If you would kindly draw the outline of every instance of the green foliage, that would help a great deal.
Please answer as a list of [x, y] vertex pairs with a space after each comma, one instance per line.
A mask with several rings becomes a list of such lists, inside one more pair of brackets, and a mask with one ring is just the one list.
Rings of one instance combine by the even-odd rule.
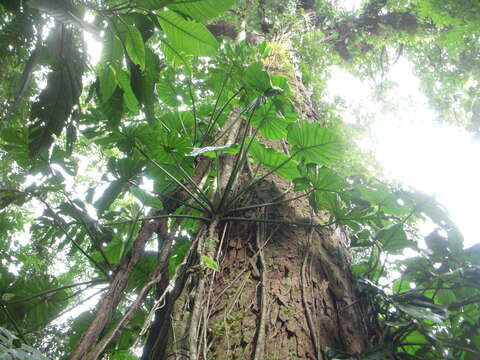
[[47, 360], [47, 358], [39, 351], [21, 342], [21, 340], [6, 329], [0, 326], [0, 350], [2, 359], [11, 360], [27, 360], [35, 358], [41, 360]]

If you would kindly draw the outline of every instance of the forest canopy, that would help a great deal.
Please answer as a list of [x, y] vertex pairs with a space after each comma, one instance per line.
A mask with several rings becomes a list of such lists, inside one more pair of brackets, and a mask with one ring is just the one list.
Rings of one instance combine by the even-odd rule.
[[[369, 126], [344, 122], [341, 110], [350, 105], [328, 97], [327, 83], [334, 66], [377, 84], [380, 103], [390, 87], [385, 75], [400, 58], [410, 62], [421, 81], [422, 89], [441, 121], [465, 127], [474, 136], [480, 132], [480, 3], [475, 0], [365, 0], [357, 10], [347, 11], [337, 1], [307, 0], [0, 0], [0, 359], [278, 359], [432, 359], [475, 360], [480, 358], [480, 245], [464, 248], [462, 235], [445, 208], [432, 197], [387, 177], [375, 158], [357, 144]], [[418, 228], [425, 220], [435, 224], [435, 230], [425, 237]]]

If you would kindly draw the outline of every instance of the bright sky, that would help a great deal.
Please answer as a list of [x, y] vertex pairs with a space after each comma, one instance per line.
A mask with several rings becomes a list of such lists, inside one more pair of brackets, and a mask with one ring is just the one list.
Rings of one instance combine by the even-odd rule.
[[[383, 166], [393, 177], [406, 185], [436, 196], [437, 200], [445, 206], [465, 237], [465, 248], [480, 241], [477, 229], [479, 219], [477, 206], [480, 202], [480, 167], [477, 162], [480, 157], [480, 142], [474, 140], [468, 132], [461, 128], [446, 124], [441, 124], [436, 121], [436, 113], [427, 103], [427, 99], [420, 91], [419, 79], [415, 76], [409, 63], [405, 59], [401, 59], [392, 68], [389, 74], [389, 79], [395, 81], [397, 85], [394, 95], [399, 99], [395, 110], [387, 109], [380, 104], [372, 101], [371, 86], [338, 69], [333, 69], [329, 89], [331, 93], [343, 97], [347, 104], [366, 109], [373, 121], [370, 137], [365, 138], [361, 145], [373, 150], [377, 158]], [[358, 9], [364, 0], [337, 0], [338, 7], [351, 11]], [[355, 114], [350, 110], [343, 114], [346, 121], [356, 123]]]
[[410, 64], [404, 58], [392, 67], [389, 76], [397, 85], [393, 93], [398, 103], [388, 107], [373, 101], [371, 84], [364, 82], [337, 68], [332, 69], [332, 77], [329, 84], [329, 89], [332, 95], [342, 96], [349, 108], [342, 115], [347, 122], [355, 123], [357, 118], [355, 109], [361, 109], [364, 116], [368, 116], [372, 124], [371, 133], [360, 143], [363, 147], [373, 150], [378, 160], [392, 177], [407, 185], [435, 196], [448, 210], [452, 218], [460, 228], [465, 237], [465, 246], [467, 247], [479, 242], [477, 229], [479, 220], [477, 207], [480, 202], [480, 168], [477, 163], [480, 158], [480, 143], [474, 141], [469, 133], [461, 128], [436, 122], [436, 112], [430, 108], [425, 97], [420, 91], [419, 79], [413, 74]]

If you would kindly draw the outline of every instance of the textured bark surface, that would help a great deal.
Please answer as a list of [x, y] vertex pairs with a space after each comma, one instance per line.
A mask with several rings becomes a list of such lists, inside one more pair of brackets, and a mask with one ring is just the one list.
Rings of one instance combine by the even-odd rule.
[[[176, 305], [171, 326], [169, 353], [183, 359], [189, 359], [187, 340], [192, 325], [190, 317], [196, 302], [200, 300], [201, 320], [197, 328], [199, 348], [198, 359], [254, 359], [262, 321], [262, 298], [266, 299], [264, 323], [264, 353], [261, 359], [328, 359], [323, 352], [327, 346], [353, 353], [359, 353], [369, 346], [373, 334], [367, 321], [368, 317], [355, 293], [353, 280], [349, 268], [349, 260], [345, 237], [340, 229], [248, 222], [229, 222], [218, 225], [216, 232], [222, 244], [219, 259], [221, 271], [207, 276], [202, 297], [195, 296], [198, 291], [198, 277], [193, 275]], [[297, 200], [287, 205], [260, 211], [262, 216], [276, 221], [305, 222], [309, 219], [309, 208], [306, 200]], [[263, 193], [279, 191], [275, 185], [270, 182], [264, 184]], [[259, 257], [259, 248], [263, 251], [266, 281], [262, 281], [262, 268]], [[259, 210], [253, 210], [243, 216], [259, 218]], [[265, 297], [260, 296], [265, 288]], [[320, 219], [312, 219], [314, 224]]]

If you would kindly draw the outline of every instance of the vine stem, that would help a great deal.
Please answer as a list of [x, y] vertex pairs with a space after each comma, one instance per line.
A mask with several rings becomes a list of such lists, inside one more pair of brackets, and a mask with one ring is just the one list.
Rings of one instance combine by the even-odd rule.
[[[190, 325], [188, 333], [188, 339], [190, 354], [190, 360], [198, 360], [198, 350], [199, 340], [198, 342], [201, 321], [203, 297], [205, 290], [206, 282], [206, 278], [205, 274], [201, 274], [197, 284], [193, 307], [190, 319]], [[214, 217], [209, 225], [207, 234], [199, 239], [198, 249], [199, 256], [205, 255], [212, 259], [213, 258], [216, 247], [204, 243], [207, 238], [214, 241], [216, 246], [218, 244], [218, 237], [215, 232], [219, 222], [219, 217]]]
[[110, 343], [116, 339], [121, 332], [137, 312], [142, 304], [144, 300], [152, 286], [160, 281], [162, 276], [163, 263], [159, 263], [154, 273], [150, 278], [150, 279], [142, 288], [140, 292], [137, 297], [128, 310], [119, 322], [109, 332], [94, 348], [86, 357], [86, 360], [97, 360], [100, 356], [110, 344]]
[[[261, 360], [264, 358], [265, 348], [265, 338], [268, 307], [267, 288], [267, 280], [268, 280], [266, 263], [264, 257], [263, 249], [266, 238], [265, 235], [265, 223], [257, 224], [256, 244], [258, 252], [258, 258], [260, 265], [261, 278], [260, 281], [261, 286], [260, 305], [260, 316], [258, 328], [258, 333], [256, 343], [255, 345], [254, 360]], [[264, 214], [267, 210], [263, 207]]]
[[314, 325], [312, 313], [308, 305], [306, 298], [306, 288], [307, 284], [306, 273], [306, 268], [308, 260], [308, 247], [311, 243], [311, 236], [315, 228], [312, 228], [309, 233], [308, 238], [306, 249], [301, 270], [301, 288], [303, 305], [304, 305], [307, 322], [310, 332], [315, 351], [315, 357], [318, 359], [323, 359], [323, 355], [319, 347], [319, 343], [318, 339], [315, 325]]

